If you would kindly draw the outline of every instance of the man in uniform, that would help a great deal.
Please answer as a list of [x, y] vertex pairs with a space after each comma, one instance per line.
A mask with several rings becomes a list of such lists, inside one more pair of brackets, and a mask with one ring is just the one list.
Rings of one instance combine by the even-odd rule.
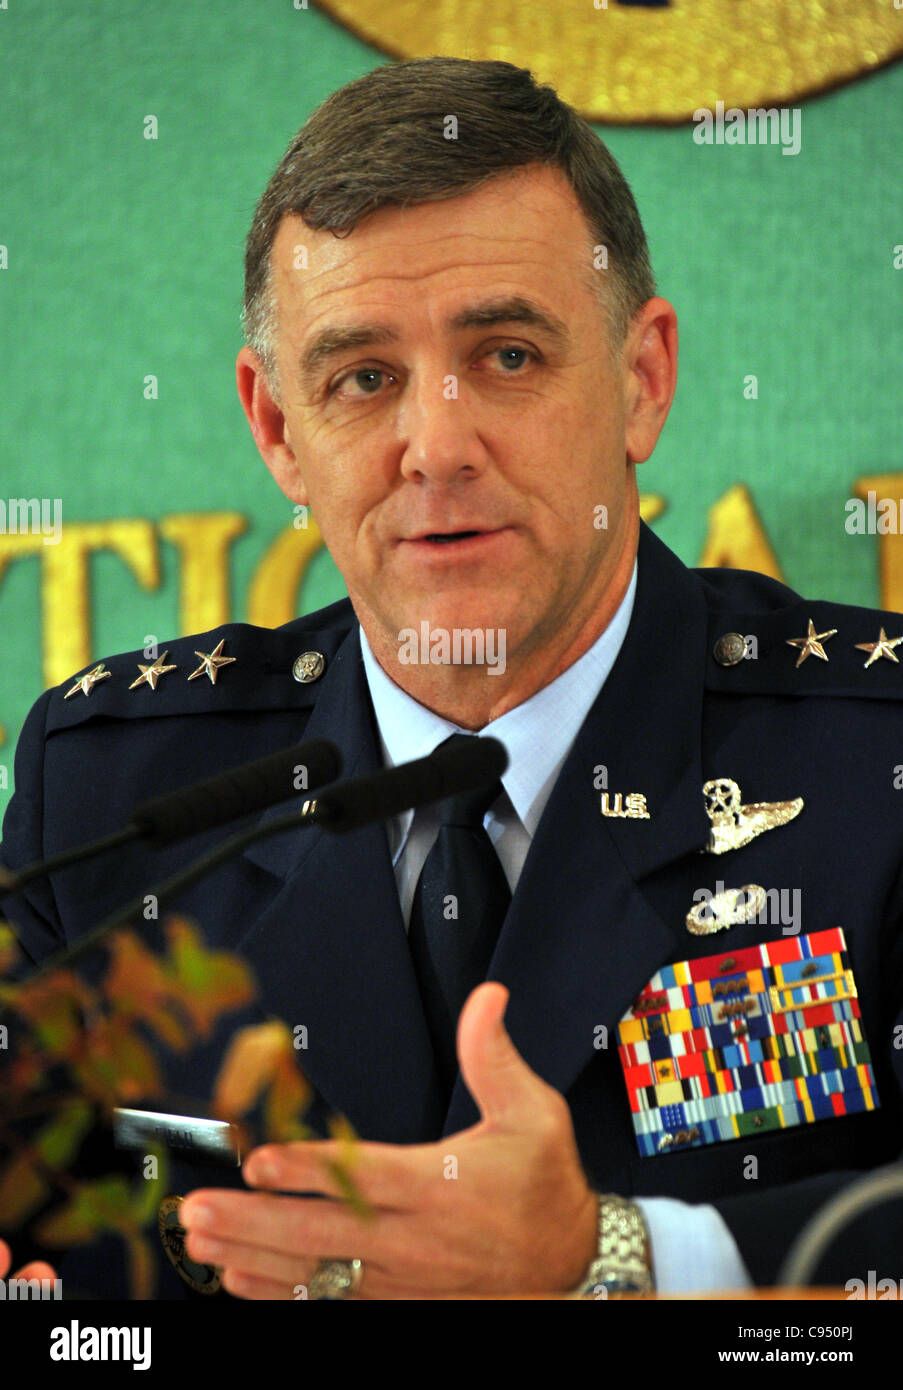
[[[456, 733], [499, 737], [510, 756], [500, 787], [337, 837], [313, 829], [256, 843], [179, 899], [213, 945], [243, 953], [260, 983], [259, 1010], [306, 1029], [301, 1065], [317, 1092], [311, 1121], [342, 1112], [364, 1139], [355, 1175], [377, 1218], [364, 1226], [323, 1175], [332, 1142], [264, 1147], [244, 1164], [245, 1191], [213, 1187], [199, 1170], [181, 1174], [187, 1255], [241, 1297], [387, 1297], [539, 1290], [695, 1289], [773, 1283], [792, 1241], [832, 1193], [899, 1154], [903, 974], [903, 830], [899, 787], [903, 618], [801, 598], [752, 572], [690, 571], [640, 521], [635, 467], [652, 453], [673, 399], [677, 349], [675, 310], [654, 292], [642, 226], [622, 175], [595, 134], [550, 91], [510, 65], [437, 59], [380, 68], [332, 96], [298, 134], [262, 197], [247, 244], [246, 345], [238, 356], [238, 390], [261, 456], [288, 498], [312, 508], [350, 598], [271, 632], [236, 624], [167, 643], [150, 679], [141, 652], [111, 658], [39, 698], [22, 733], [2, 855], [12, 868], [123, 824], [136, 801], [307, 737], [330, 737], [342, 750], [346, 777], [425, 755]], [[58, 872], [5, 902], [26, 954], [36, 963], [215, 842], [219, 832], [162, 851], [125, 846], [112, 873], [100, 860]], [[900, 1255], [899, 1224], [863, 1218], [818, 1276], [841, 1283]], [[223, 1035], [181, 1069], [179, 1091], [208, 1095]], [[483, 636], [483, 663], [448, 658], [461, 633]]]

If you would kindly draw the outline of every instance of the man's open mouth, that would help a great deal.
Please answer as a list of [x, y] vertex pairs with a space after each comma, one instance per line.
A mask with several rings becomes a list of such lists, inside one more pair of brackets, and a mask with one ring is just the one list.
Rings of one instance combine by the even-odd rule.
[[432, 533], [420, 538], [420, 539], [439, 544], [470, 538], [484, 533], [472, 530], [449, 533]]

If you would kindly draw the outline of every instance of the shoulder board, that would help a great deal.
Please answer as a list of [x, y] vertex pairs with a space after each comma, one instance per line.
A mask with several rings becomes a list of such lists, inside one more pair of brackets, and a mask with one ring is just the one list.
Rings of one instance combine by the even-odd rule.
[[[758, 612], [753, 606], [743, 611], [720, 610], [709, 614], [706, 661], [706, 688], [723, 693], [840, 697], [903, 700], [903, 614], [822, 601], [806, 601], [775, 584]], [[767, 605], [781, 590], [793, 600], [773, 607]]]
[[[316, 702], [322, 675], [358, 626], [350, 602], [345, 600], [273, 630], [240, 623], [226, 624], [209, 632], [182, 637], [159, 643], [157, 662], [141, 649], [97, 660], [51, 691], [45, 729], [50, 733], [100, 719], [118, 720], [162, 716], [285, 709], [308, 709]], [[153, 668], [173, 667], [155, 672]]]

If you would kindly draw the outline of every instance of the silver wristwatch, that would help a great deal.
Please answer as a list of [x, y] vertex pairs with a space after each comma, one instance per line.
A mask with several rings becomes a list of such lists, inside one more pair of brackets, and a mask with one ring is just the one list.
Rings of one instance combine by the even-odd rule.
[[570, 1292], [573, 1298], [604, 1298], [613, 1293], [631, 1292], [648, 1293], [655, 1289], [648, 1232], [637, 1204], [613, 1194], [599, 1194], [598, 1251], [578, 1286]]

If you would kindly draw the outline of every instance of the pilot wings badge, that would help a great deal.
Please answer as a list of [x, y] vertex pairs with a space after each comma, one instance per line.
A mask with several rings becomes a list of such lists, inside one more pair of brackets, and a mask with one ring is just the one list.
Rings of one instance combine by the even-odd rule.
[[704, 783], [703, 793], [707, 813], [712, 824], [709, 840], [704, 852], [719, 854], [742, 847], [764, 832], [786, 824], [798, 815], [804, 804], [802, 797], [776, 802], [742, 804], [739, 785], [730, 778], [717, 778]]

